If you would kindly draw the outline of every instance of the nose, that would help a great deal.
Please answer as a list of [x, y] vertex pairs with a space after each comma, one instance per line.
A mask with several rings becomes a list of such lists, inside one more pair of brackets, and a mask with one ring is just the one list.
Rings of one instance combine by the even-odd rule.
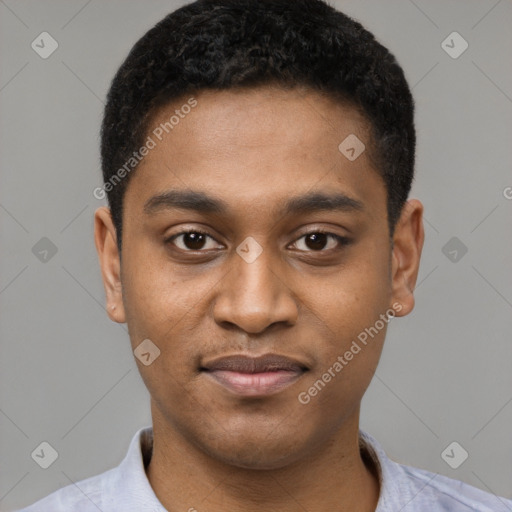
[[219, 290], [213, 308], [213, 313], [216, 323], [222, 326], [234, 325], [248, 333], [256, 334], [264, 331], [272, 325], [280, 323], [290, 326], [296, 323], [298, 315], [298, 305], [293, 293], [285, 281], [285, 277], [276, 264], [272, 265], [271, 259], [264, 250], [255, 260], [249, 263], [235, 252], [232, 257], [230, 272], [225, 277], [219, 285]]

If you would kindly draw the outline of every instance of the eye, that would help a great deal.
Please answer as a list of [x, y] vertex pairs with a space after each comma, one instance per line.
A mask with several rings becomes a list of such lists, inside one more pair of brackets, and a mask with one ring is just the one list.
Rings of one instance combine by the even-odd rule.
[[[195, 229], [196, 230], [183, 231], [172, 236], [165, 240], [165, 244], [171, 243], [177, 246], [181, 250], [185, 251], [185, 252], [206, 250], [216, 248], [214, 247], [205, 247], [207, 239], [214, 240], [209, 234], [203, 231]], [[180, 240], [180, 243], [175, 243], [175, 240]]]
[[[348, 238], [333, 233], [317, 230], [304, 234], [294, 243], [299, 245], [302, 240], [303, 249], [299, 247], [299, 251], [304, 252], [312, 251], [315, 252], [328, 252], [344, 246], [349, 245], [350, 241]], [[173, 244], [179, 249], [185, 252], [202, 251], [216, 248], [215, 243], [208, 247], [208, 239], [215, 241], [207, 232], [196, 229], [182, 231], [173, 235], [164, 241], [167, 244]]]
[[[299, 248], [300, 251], [327, 252], [334, 249], [348, 245], [351, 241], [347, 238], [333, 233], [317, 230], [305, 234], [296, 241], [295, 244], [299, 244], [299, 241], [304, 240], [302, 244], [306, 249]], [[329, 245], [329, 238], [331, 242]]]

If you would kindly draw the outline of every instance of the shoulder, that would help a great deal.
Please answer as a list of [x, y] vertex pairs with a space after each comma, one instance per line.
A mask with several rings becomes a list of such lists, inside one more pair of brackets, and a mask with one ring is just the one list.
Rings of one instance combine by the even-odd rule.
[[512, 500], [487, 492], [466, 483], [432, 472], [422, 469], [400, 464], [394, 462], [402, 475], [401, 482], [409, 487], [410, 504], [403, 511], [426, 510], [467, 512], [512, 512]]
[[114, 470], [109, 470], [105, 472], [71, 484], [59, 489], [29, 506], [18, 511], [19, 512], [68, 512], [72, 510], [75, 512], [96, 512], [106, 505], [105, 501], [108, 499], [108, 482], [113, 474]]
[[487, 492], [463, 482], [426, 470], [398, 463], [388, 458], [381, 445], [372, 436], [360, 430], [360, 444], [365, 448], [366, 456], [371, 458], [378, 468], [381, 489], [377, 512], [389, 512], [397, 510], [405, 512], [512, 512], [512, 500]]
[[[151, 457], [152, 443], [152, 427], [143, 427], [136, 432], [131, 441], [127, 454], [118, 466], [96, 475], [66, 486], [58, 490], [29, 506], [16, 512], [94, 512], [103, 511], [138, 512], [142, 510], [164, 510], [154, 494], [145, 474], [144, 460]], [[149, 504], [153, 506], [144, 506]]]

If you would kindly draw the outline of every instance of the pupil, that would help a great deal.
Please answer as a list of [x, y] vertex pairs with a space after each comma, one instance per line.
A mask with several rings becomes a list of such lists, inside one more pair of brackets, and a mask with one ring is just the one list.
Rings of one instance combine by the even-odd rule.
[[185, 235], [185, 245], [190, 249], [197, 250], [201, 249], [204, 244], [204, 235], [200, 233], [188, 233], [186, 234]]
[[[326, 240], [324, 239], [328, 236], [327, 235], [322, 233], [315, 233], [308, 235], [306, 238], [306, 243], [310, 249], [323, 249], [325, 245]], [[308, 243], [308, 241], [312, 241], [313, 243], [312, 245]]]

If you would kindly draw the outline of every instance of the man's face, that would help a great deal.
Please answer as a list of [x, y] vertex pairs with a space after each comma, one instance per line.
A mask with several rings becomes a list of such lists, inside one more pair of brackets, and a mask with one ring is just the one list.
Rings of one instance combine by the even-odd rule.
[[[309, 455], [342, 427], [357, 424], [360, 402], [377, 366], [387, 326], [378, 329], [349, 361], [344, 356], [361, 333], [375, 324], [397, 300], [393, 285], [394, 266], [387, 223], [385, 183], [371, 166], [367, 150], [353, 161], [337, 147], [351, 134], [369, 144], [366, 124], [357, 112], [310, 91], [284, 90], [266, 87], [241, 91], [204, 91], [194, 96], [198, 103], [160, 140], [151, 132], [173, 115], [188, 98], [160, 110], [147, 131], [156, 143], [131, 177], [124, 200], [121, 277], [122, 297], [112, 318], [127, 322], [133, 350], [147, 338], [159, 348], [161, 354], [148, 366], [137, 362], [152, 399], [153, 418], [214, 458], [240, 467], [278, 468]], [[313, 193], [340, 199], [336, 208], [313, 206], [284, 211], [290, 201]], [[177, 206], [166, 193], [193, 191], [222, 204], [223, 208], [199, 208], [191, 198]], [[274, 354], [288, 359], [258, 367], [230, 356], [256, 357]], [[331, 379], [308, 392], [331, 367]], [[346, 363], [341, 370], [335, 364], [340, 355]]]

